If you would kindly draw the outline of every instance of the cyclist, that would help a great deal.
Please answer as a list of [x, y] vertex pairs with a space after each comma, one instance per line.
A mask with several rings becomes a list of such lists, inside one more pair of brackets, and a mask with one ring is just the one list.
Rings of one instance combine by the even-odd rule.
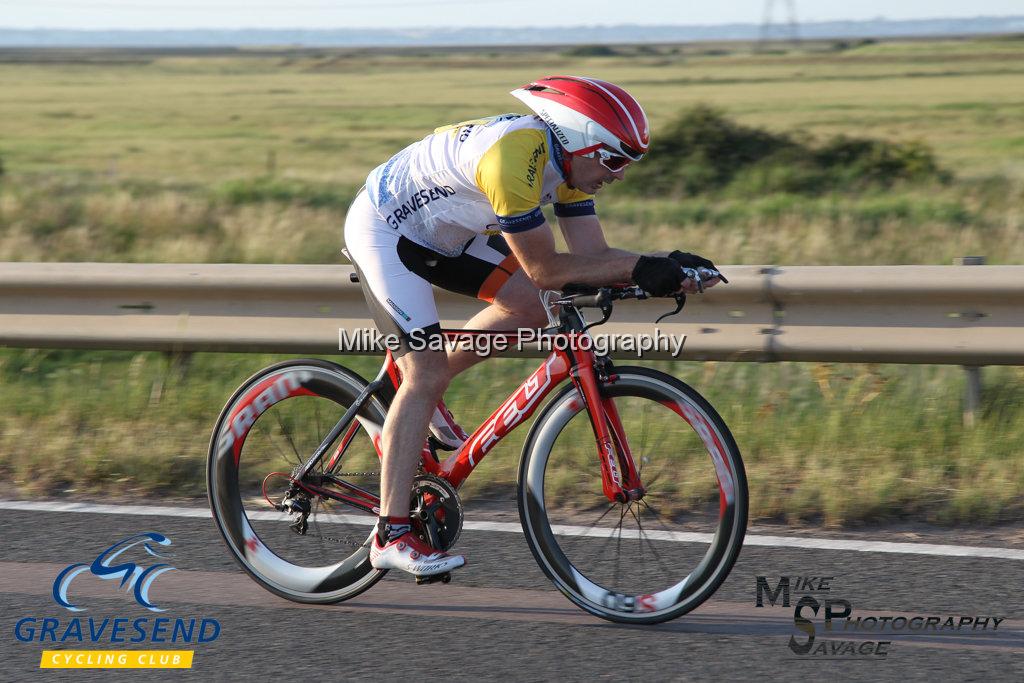
[[[444, 352], [434, 342], [441, 332], [431, 284], [491, 303], [468, 322], [466, 328], [493, 330], [542, 327], [547, 319], [538, 295], [540, 289], [559, 289], [569, 282], [593, 285], [634, 282], [656, 297], [696, 289], [693, 282], [684, 278], [681, 267], [715, 267], [710, 260], [677, 250], [667, 256], [638, 254], [608, 247], [592, 198], [603, 186], [622, 179], [629, 166], [649, 151], [648, 120], [639, 103], [622, 88], [597, 79], [554, 75], [525, 85], [511, 92], [536, 115], [505, 114], [446, 126], [407, 147], [372, 172], [351, 207], [345, 223], [345, 246], [358, 272], [379, 331], [401, 338], [401, 349], [394, 353], [403, 376], [383, 429], [380, 518], [369, 557], [374, 568], [404, 570], [418, 576], [441, 574], [463, 565], [466, 558], [430, 548], [411, 531], [409, 504], [412, 482], [427, 430], [443, 448], [456, 449], [468, 438], [446, 410], [441, 398], [452, 377], [483, 358], [470, 350]], [[551, 203], [569, 252], [560, 253], [540, 206]]]

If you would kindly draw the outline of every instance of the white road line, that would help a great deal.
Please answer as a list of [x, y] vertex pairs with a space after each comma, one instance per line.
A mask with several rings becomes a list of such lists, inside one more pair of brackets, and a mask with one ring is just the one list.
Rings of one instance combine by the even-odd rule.
[[[750, 546], [776, 547], [940, 556], [979, 557], [1015, 560], [1024, 560], [1024, 550], [1005, 548], [821, 538], [792, 537], [761, 535], [747, 535], [743, 544]], [[205, 508], [158, 506], [117, 505], [85, 503], [0, 500], [0, 510], [174, 517], [197, 518], [211, 518], [211, 512]], [[658, 540], [694, 543], [710, 543], [713, 534], [690, 532], [670, 532], [651, 530], [644, 533], [649, 537]], [[556, 535], [569, 536], [606, 537], [616, 532], [612, 529], [599, 529], [577, 526], [557, 525], [552, 528]], [[519, 523], [468, 521], [463, 525], [466, 530], [523, 533]], [[323, 523], [350, 523], [372, 525], [375, 519], [364, 515], [324, 515], [317, 520]], [[287, 521], [287, 515], [267, 510], [250, 513], [250, 519]], [[623, 537], [637, 538], [637, 531], [623, 529]]]

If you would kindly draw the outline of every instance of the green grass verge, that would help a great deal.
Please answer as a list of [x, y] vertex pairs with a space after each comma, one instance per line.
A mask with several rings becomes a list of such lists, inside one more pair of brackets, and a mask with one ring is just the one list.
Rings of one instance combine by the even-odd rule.
[[[952, 367], [656, 362], [649, 364], [679, 376], [705, 394], [729, 424], [743, 453], [750, 481], [752, 518], [814, 521], [834, 525], [912, 519], [943, 523], [990, 523], [1018, 518], [1024, 509], [1024, 461], [1019, 456], [1024, 437], [1024, 370], [1007, 368], [987, 368], [982, 412], [973, 430], [961, 427], [962, 370]], [[183, 378], [159, 353], [5, 350], [0, 355], [0, 476], [19, 495], [101, 494], [114, 497], [151, 495], [198, 496], [204, 494], [204, 462], [211, 429], [223, 402], [246, 376], [280, 357], [242, 354], [196, 354]], [[537, 361], [499, 359], [486, 362], [457, 378], [446, 399], [464, 427], [479, 425]], [[497, 447], [467, 482], [465, 496], [513, 495], [519, 453], [528, 428], [524, 425]], [[366, 376], [374, 374], [380, 359], [348, 356], [341, 361]], [[704, 496], [680, 487], [678, 509], [700, 509]], [[553, 485], [573, 477], [556, 469], [552, 473]]]

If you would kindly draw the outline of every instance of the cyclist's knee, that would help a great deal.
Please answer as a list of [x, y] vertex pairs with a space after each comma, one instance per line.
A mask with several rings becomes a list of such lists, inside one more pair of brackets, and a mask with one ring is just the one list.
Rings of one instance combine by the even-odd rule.
[[516, 316], [528, 326], [543, 327], [546, 323], [547, 317], [539, 297], [539, 290], [529, 279], [522, 270], [518, 270], [509, 280], [494, 299], [493, 304], [498, 306], [508, 313]]
[[440, 396], [447, 387], [450, 379], [447, 355], [444, 351], [423, 350], [410, 352], [401, 358], [399, 362], [402, 373], [402, 386], [428, 393], [436, 393]]
[[529, 299], [513, 302], [509, 305], [502, 305], [507, 312], [515, 316], [518, 320], [520, 325], [525, 327], [536, 328], [544, 327], [547, 323], [547, 315], [543, 307], [540, 302], [539, 297], [535, 295], [532, 300]]

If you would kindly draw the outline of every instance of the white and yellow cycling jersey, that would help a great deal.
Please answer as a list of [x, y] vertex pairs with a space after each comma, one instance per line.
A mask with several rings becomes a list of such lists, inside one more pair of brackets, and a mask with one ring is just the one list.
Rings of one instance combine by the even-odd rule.
[[414, 242], [448, 256], [456, 256], [469, 240], [481, 233], [518, 232], [539, 226], [545, 221], [540, 206], [553, 203], [558, 217], [594, 214], [593, 196], [568, 187], [562, 169], [562, 150], [542, 120], [532, 115], [506, 114], [443, 127], [407, 147], [370, 173], [366, 186], [370, 201], [390, 227]]

